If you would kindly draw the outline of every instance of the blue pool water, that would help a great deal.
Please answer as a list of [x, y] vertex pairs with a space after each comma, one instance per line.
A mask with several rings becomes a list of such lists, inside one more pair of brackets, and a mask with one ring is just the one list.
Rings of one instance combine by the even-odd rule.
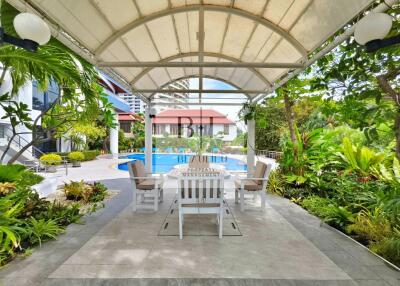
[[[182, 164], [188, 164], [189, 160], [193, 155], [183, 154], [153, 154], [152, 157], [153, 173], [166, 173], [170, 171], [175, 165]], [[224, 156], [220, 156], [209, 156], [209, 163], [216, 163], [224, 165], [226, 170], [233, 171], [247, 171], [247, 166], [243, 161], [236, 159], [232, 158], [228, 158]], [[145, 161], [145, 155], [142, 153], [135, 154], [131, 154], [120, 158], [123, 159], [132, 159], [132, 161], [138, 160]], [[122, 163], [118, 165], [118, 169], [126, 171], [129, 169], [127, 163]]]

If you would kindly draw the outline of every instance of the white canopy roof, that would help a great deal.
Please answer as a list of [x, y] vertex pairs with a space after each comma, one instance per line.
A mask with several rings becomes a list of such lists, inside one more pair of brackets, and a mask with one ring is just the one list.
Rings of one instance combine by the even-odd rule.
[[[30, 7], [44, 16], [50, 22], [56, 24], [78, 42], [92, 54], [91, 61], [105, 68], [110, 67], [135, 89], [158, 89], [177, 79], [196, 76], [220, 79], [244, 90], [267, 90], [278, 80], [296, 67], [300, 67], [316, 49], [335, 33], [374, 2], [374, 0], [198, 0], [30, 0]], [[176, 67], [164, 66], [158, 68], [156, 63], [177, 62], [212, 63], [208, 66]], [[278, 63], [273, 67], [256, 66], [251, 63]], [[226, 62], [237, 63], [231, 67], [222, 67], [217, 65]], [[9, 0], [18, 9], [23, 0]]]

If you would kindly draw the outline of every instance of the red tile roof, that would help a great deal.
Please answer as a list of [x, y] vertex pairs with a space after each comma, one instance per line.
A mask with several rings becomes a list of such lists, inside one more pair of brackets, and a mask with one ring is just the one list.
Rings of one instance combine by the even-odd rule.
[[158, 124], [178, 124], [179, 118], [181, 118], [181, 124], [210, 124], [211, 122], [214, 124], [235, 124], [234, 122], [227, 118], [227, 116], [219, 112], [212, 109], [170, 109], [161, 112], [157, 114], [155, 118], [153, 118], [153, 123]]
[[118, 120], [121, 121], [143, 121], [143, 118], [135, 113], [118, 113]]

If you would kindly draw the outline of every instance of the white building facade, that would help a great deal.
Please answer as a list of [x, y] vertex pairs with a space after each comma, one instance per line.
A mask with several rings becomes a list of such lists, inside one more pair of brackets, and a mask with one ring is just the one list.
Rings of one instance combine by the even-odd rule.
[[[30, 118], [34, 121], [43, 111], [47, 110], [52, 103], [60, 96], [60, 89], [54, 81], [50, 82], [47, 89], [43, 91], [38, 88], [36, 81], [28, 80], [22, 88], [18, 92], [13, 100], [27, 105], [30, 112]], [[29, 148], [24, 152], [19, 160], [22, 164], [25, 161], [35, 159], [44, 153], [61, 152], [71, 152], [71, 142], [68, 137], [56, 139], [51, 137], [46, 142]], [[6, 162], [18, 151], [32, 141], [33, 136], [32, 131], [22, 124], [16, 127], [19, 134], [14, 138], [5, 158], [4, 162]], [[0, 119], [0, 156], [5, 151], [7, 143], [11, 140], [12, 131], [9, 119]], [[129, 112], [130, 108], [127, 103], [115, 95], [112, 91], [105, 88], [104, 90], [109, 102], [113, 105], [115, 112]], [[110, 129], [110, 149], [114, 156], [118, 156], [118, 127]], [[7, 73], [0, 88], [1, 95], [11, 91], [12, 87], [12, 82], [9, 73]], [[43, 132], [38, 135], [44, 138], [51, 136]], [[5, 111], [0, 107], [0, 118], [5, 115]], [[41, 127], [41, 120], [39, 119], [36, 124]], [[42, 132], [39, 127], [37, 132]], [[116, 114], [116, 123], [118, 123], [117, 118]]]

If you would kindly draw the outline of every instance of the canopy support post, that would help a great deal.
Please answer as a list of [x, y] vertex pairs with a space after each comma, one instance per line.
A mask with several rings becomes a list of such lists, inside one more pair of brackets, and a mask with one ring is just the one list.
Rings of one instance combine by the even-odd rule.
[[254, 173], [255, 159], [255, 121], [256, 120], [252, 119], [247, 121], [247, 167], [249, 175]]
[[146, 172], [148, 173], [152, 173], [152, 120], [150, 115], [151, 111], [151, 106], [149, 103], [146, 107], [145, 112], [145, 162]]
[[114, 159], [118, 158], [119, 151], [118, 148], [119, 143], [118, 140], [119, 127], [118, 124], [118, 115], [115, 111], [114, 113], [114, 120], [113, 118], [114, 127], [110, 128], [110, 151]]

